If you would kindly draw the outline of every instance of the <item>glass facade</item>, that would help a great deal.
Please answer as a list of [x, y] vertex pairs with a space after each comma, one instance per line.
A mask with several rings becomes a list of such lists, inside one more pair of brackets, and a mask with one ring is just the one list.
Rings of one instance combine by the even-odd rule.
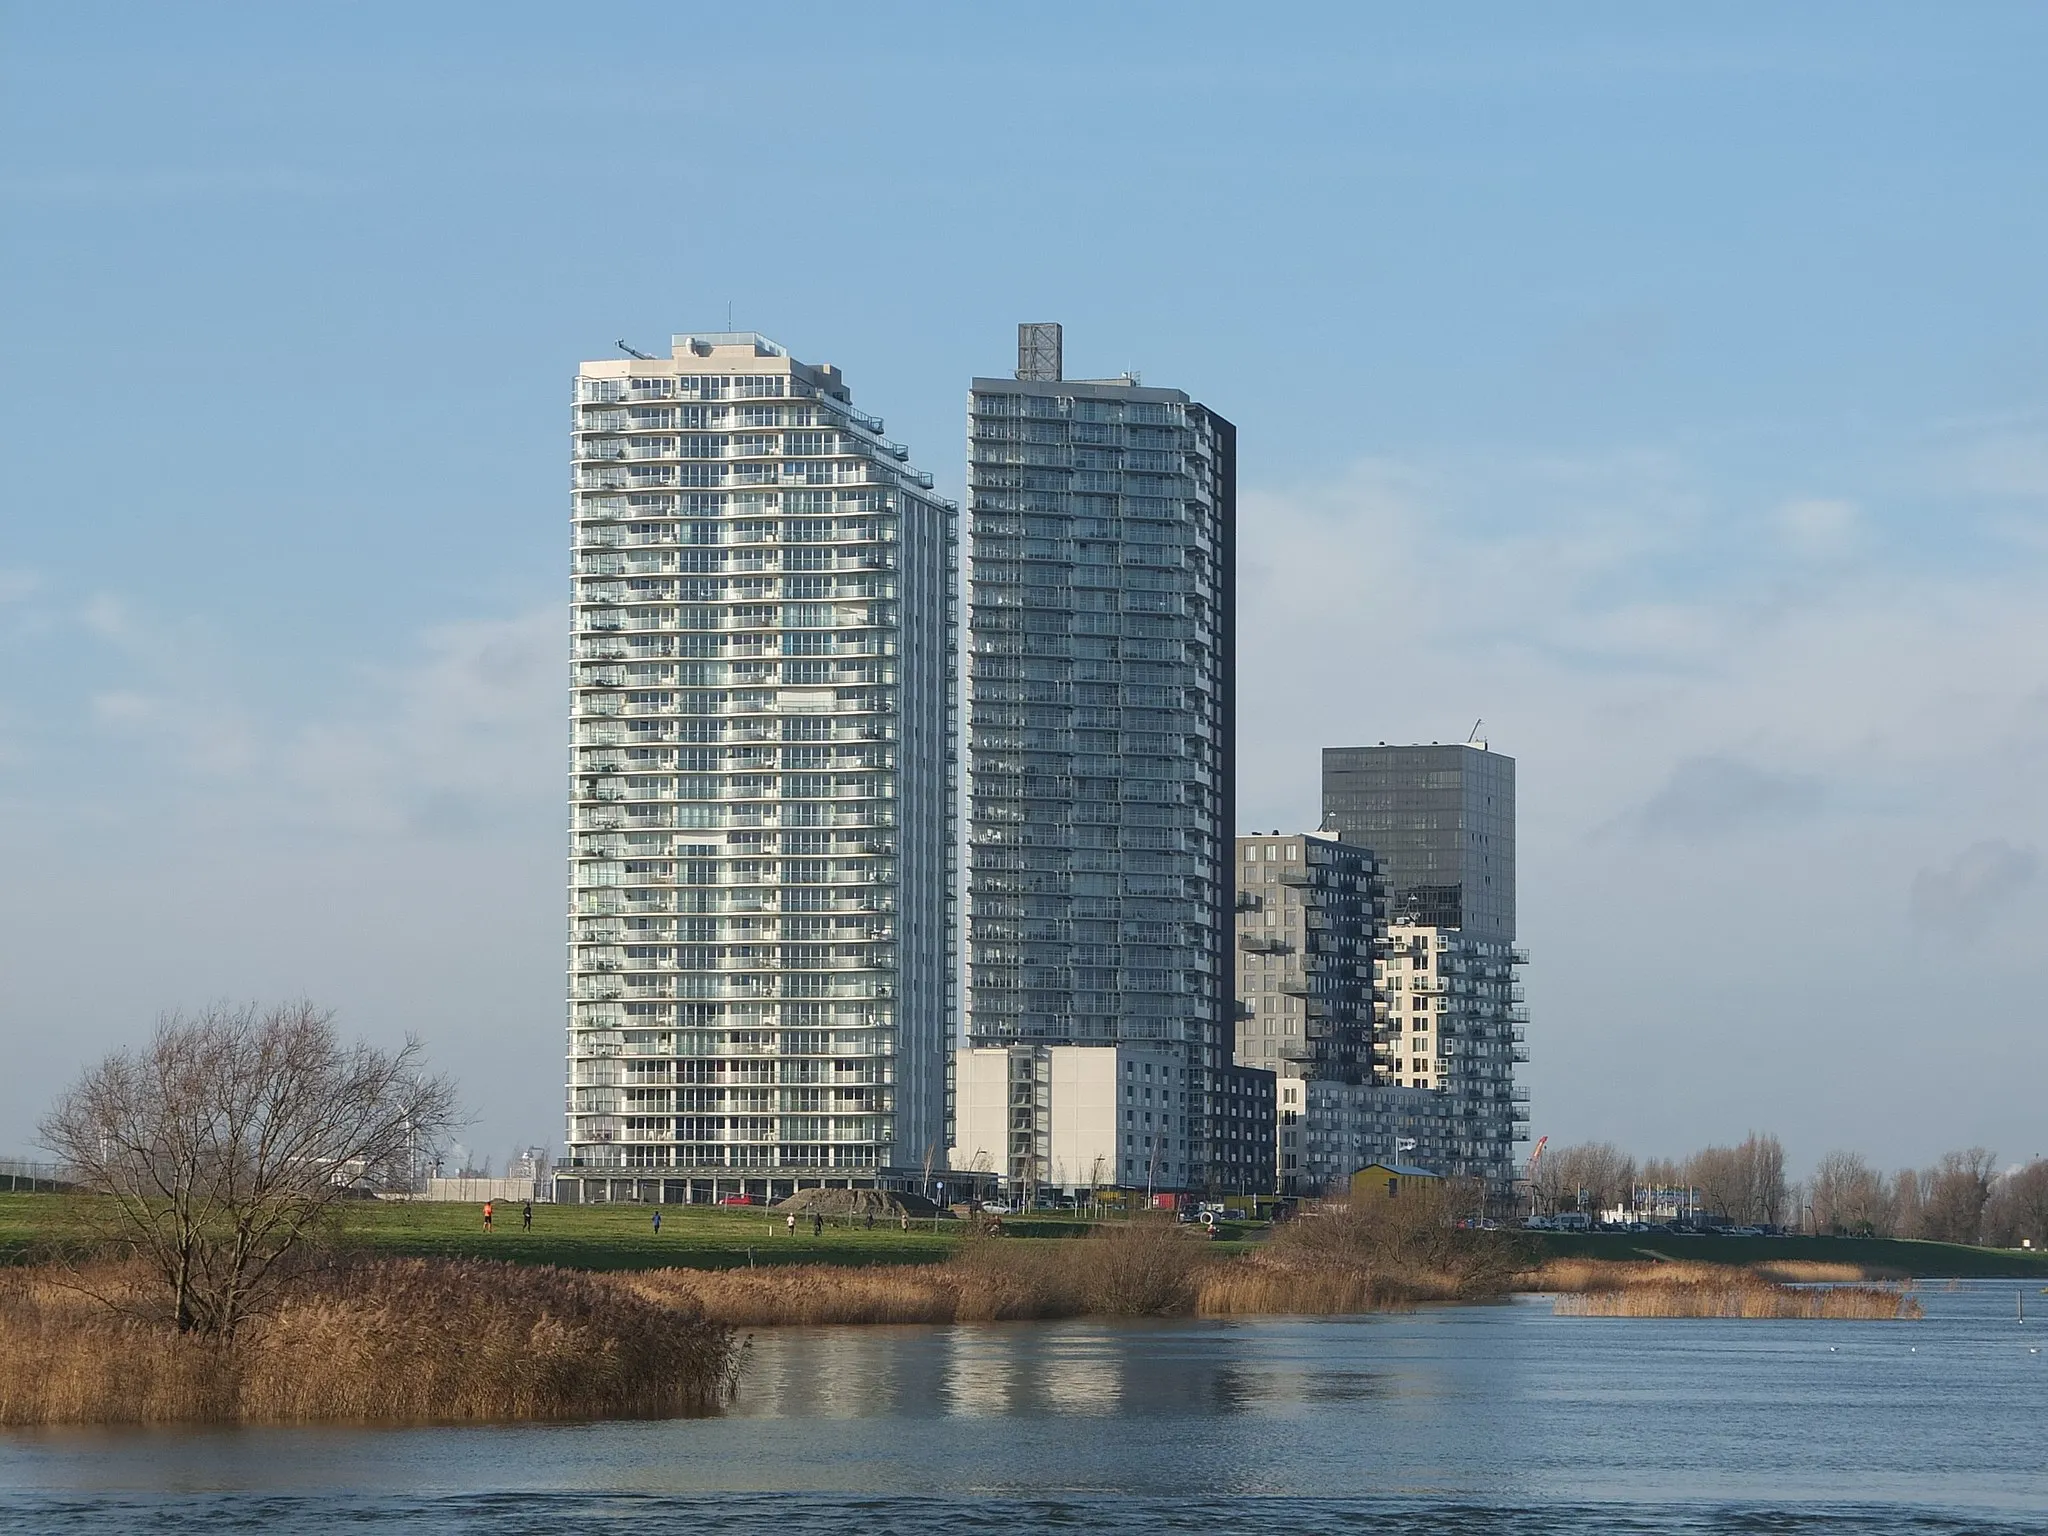
[[1158, 1181], [1165, 1187], [1204, 1188], [1243, 1159], [1225, 1145], [1229, 1103], [1231, 975], [1224, 947], [1229, 932], [1234, 428], [1181, 392], [1140, 387], [1134, 380], [1091, 382], [1037, 378], [973, 380], [970, 399], [969, 1031], [976, 1045], [1169, 1041], [1187, 1048], [1195, 1111]]
[[1468, 936], [1506, 943], [1515, 939], [1515, 760], [1475, 745], [1325, 748], [1322, 777], [1324, 827], [1374, 850], [1388, 866], [1395, 919], [1464, 931]]
[[1371, 848], [1386, 868], [1391, 901], [1388, 940], [1376, 969], [1386, 1015], [1379, 1036], [1378, 1082], [1401, 1093], [1426, 1092], [1437, 1101], [1436, 1123], [1416, 1130], [1417, 1160], [1441, 1173], [1483, 1179], [1494, 1196], [1504, 1198], [1514, 1179], [1513, 1145], [1527, 1136], [1527, 1093], [1515, 1084], [1515, 1064], [1527, 1060], [1526, 1013], [1514, 969], [1527, 959], [1515, 945], [1515, 762], [1476, 743], [1454, 745], [1328, 748], [1323, 752], [1323, 823], [1345, 840]]
[[619, 1180], [655, 1180], [656, 1199], [707, 1199], [743, 1189], [771, 1195], [802, 1182], [876, 1184], [944, 1155], [946, 1065], [956, 1029], [956, 511], [852, 403], [836, 369], [799, 363], [765, 337], [721, 334], [677, 337], [671, 359], [620, 358], [582, 365], [573, 403], [573, 715], [567, 1162], [557, 1188], [570, 1198], [616, 1198]]

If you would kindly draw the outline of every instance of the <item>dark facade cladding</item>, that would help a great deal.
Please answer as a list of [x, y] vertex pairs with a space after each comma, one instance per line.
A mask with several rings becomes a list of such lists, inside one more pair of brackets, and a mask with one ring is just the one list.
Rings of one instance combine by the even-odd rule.
[[1356, 1083], [1373, 1081], [1375, 1027], [1380, 1008], [1373, 967], [1387, 936], [1387, 899], [1382, 868], [1373, 851], [1333, 838], [1278, 834], [1239, 836], [1236, 905], [1238, 996], [1236, 1059], [1293, 1076]]
[[1344, 747], [1323, 749], [1324, 829], [1375, 851], [1387, 866], [1392, 895], [1391, 920], [1461, 930], [1472, 939], [1510, 944], [1516, 936], [1515, 760], [1470, 743], [1447, 746]]
[[969, 1037], [976, 1044], [1172, 1041], [1186, 1048], [1192, 1087], [1183, 1187], [1204, 1189], [1235, 1181], [1223, 1074], [1231, 1067], [1231, 889], [1235, 436], [1232, 424], [1178, 390], [1057, 378], [1058, 335], [1047, 326], [1020, 340], [1020, 378], [973, 380], [969, 405], [970, 658], [969, 663]]

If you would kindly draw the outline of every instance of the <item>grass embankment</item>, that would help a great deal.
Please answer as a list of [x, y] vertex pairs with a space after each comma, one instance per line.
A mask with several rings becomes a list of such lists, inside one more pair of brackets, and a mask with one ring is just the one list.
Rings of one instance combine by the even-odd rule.
[[[345, 1246], [380, 1256], [495, 1259], [596, 1271], [624, 1271], [668, 1268], [723, 1269], [772, 1266], [909, 1266], [945, 1263], [970, 1236], [967, 1222], [916, 1220], [908, 1232], [881, 1218], [874, 1228], [829, 1222], [815, 1238], [806, 1222], [791, 1236], [780, 1213], [763, 1208], [663, 1207], [663, 1230], [653, 1234], [650, 1205], [536, 1206], [535, 1229], [521, 1232], [517, 1206], [500, 1206], [494, 1233], [482, 1232], [479, 1207], [468, 1204], [366, 1201], [344, 1208], [335, 1238]], [[1803, 1261], [1855, 1266], [1859, 1275], [1878, 1278], [2036, 1278], [2048, 1285], [2048, 1254], [1891, 1239], [1793, 1237], [1756, 1239], [1639, 1234], [1527, 1233], [1517, 1240], [1543, 1258], [1581, 1257], [1631, 1262], [1667, 1259], [1753, 1267]], [[0, 1262], [32, 1259], [38, 1246], [61, 1235], [66, 1200], [47, 1194], [0, 1195]], [[1049, 1215], [1005, 1220], [1010, 1240], [1082, 1237], [1092, 1228], [1085, 1219]], [[1266, 1252], [1260, 1229], [1226, 1223], [1227, 1240], [1208, 1244], [1210, 1256]]]
[[1526, 1233], [1526, 1238], [1544, 1258], [1604, 1259], [1622, 1262], [1676, 1260], [1751, 1267], [1798, 1262], [1853, 1266], [1864, 1276], [1935, 1278], [2037, 1278], [2048, 1284], [2048, 1253], [1900, 1239], [1792, 1235], [1772, 1238], [1740, 1238], [1663, 1234], [1579, 1233]]
[[[875, 1227], [826, 1223], [822, 1236], [814, 1237], [807, 1221], [791, 1236], [781, 1214], [759, 1208], [664, 1206], [661, 1234], [653, 1233], [651, 1205], [536, 1205], [533, 1231], [522, 1231], [518, 1205], [499, 1204], [492, 1233], [482, 1231], [480, 1206], [470, 1204], [364, 1201], [341, 1206], [326, 1240], [337, 1247], [382, 1257], [485, 1259], [595, 1271], [620, 1271], [669, 1267], [726, 1268], [787, 1263], [837, 1265], [940, 1263], [953, 1253], [967, 1224], [953, 1220], [913, 1222], [909, 1232], [879, 1218]], [[46, 1195], [0, 1196], [0, 1262], [29, 1260], [70, 1231], [68, 1198]]]
[[1782, 1260], [1746, 1267], [1694, 1261], [1628, 1262], [1605, 1259], [1551, 1259], [1519, 1278], [1519, 1289], [1554, 1293], [1553, 1310], [1560, 1316], [1780, 1319], [1917, 1319], [1923, 1315], [1920, 1305], [1903, 1283], [1873, 1283], [1861, 1266]]
[[653, 1205], [536, 1205], [534, 1230], [521, 1230], [518, 1206], [499, 1206], [493, 1233], [482, 1232], [479, 1207], [419, 1202], [361, 1202], [343, 1210], [337, 1241], [371, 1252], [403, 1256], [491, 1258], [610, 1272], [672, 1267], [718, 1269], [790, 1264], [855, 1266], [938, 1263], [953, 1255], [967, 1224], [953, 1220], [914, 1220], [908, 1230], [879, 1216], [874, 1227], [828, 1221], [816, 1237], [806, 1217], [792, 1235], [782, 1213], [767, 1209], [672, 1205], [660, 1207], [663, 1227], [658, 1235], [652, 1229]]
[[49, 1267], [0, 1270], [0, 1424], [365, 1421], [456, 1421], [669, 1416], [714, 1410], [729, 1396], [738, 1359], [731, 1331], [684, 1308], [645, 1297], [614, 1277], [475, 1261], [379, 1260], [332, 1264], [299, 1277], [274, 1308], [249, 1322], [231, 1343], [181, 1336], [167, 1319], [164, 1286], [136, 1265], [103, 1264], [75, 1272]]

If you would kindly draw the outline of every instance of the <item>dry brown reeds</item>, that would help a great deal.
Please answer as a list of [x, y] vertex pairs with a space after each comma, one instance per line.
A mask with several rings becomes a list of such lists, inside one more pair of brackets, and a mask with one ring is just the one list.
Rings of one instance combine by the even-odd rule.
[[1461, 1227], [1453, 1220], [1455, 1199], [1451, 1191], [1419, 1189], [1398, 1199], [1361, 1199], [1314, 1209], [1281, 1227], [1261, 1252], [1203, 1275], [1199, 1308], [1207, 1315], [1279, 1313], [1337, 1315], [1427, 1303], [1495, 1299], [1508, 1293], [1520, 1259], [1512, 1238], [1506, 1234]]
[[1565, 1257], [1549, 1259], [1517, 1277], [1517, 1289], [1542, 1293], [1605, 1293], [1644, 1287], [1658, 1288], [1680, 1283], [1709, 1285], [1729, 1282], [1731, 1278], [1745, 1276], [1783, 1284], [1853, 1284], [1905, 1278], [1895, 1273], [1842, 1263], [1776, 1260], [1745, 1267], [1694, 1260], [1623, 1260]]
[[1562, 1316], [1669, 1318], [1904, 1320], [1921, 1318], [1921, 1306], [1903, 1286], [1897, 1284], [1794, 1286], [1773, 1283], [1750, 1271], [1733, 1270], [1714, 1280], [1673, 1279], [1661, 1284], [1637, 1285], [1626, 1289], [1557, 1295], [1552, 1305], [1555, 1313]]
[[1567, 1258], [1550, 1260], [1521, 1277], [1522, 1289], [1555, 1293], [1553, 1309], [1558, 1315], [1602, 1317], [1908, 1319], [1921, 1317], [1919, 1304], [1902, 1284], [1870, 1282], [1865, 1272], [1853, 1265], [1780, 1261], [1748, 1267], [1689, 1261], [1623, 1261]]
[[671, 1415], [713, 1410], [731, 1392], [737, 1358], [730, 1330], [685, 1307], [658, 1304], [608, 1276], [477, 1261], [395, 1260], [339, 1266], [302, 1277], [274, 1310], [250, 1321], [232, 1343], [196, 1340], [152, 1314], [153, 1290], [140, 1271], [108, 1267], [86, 1273], [18, 1268], [0, 1275], [0, 1424], [80, 1423], [502, 1420]]
[[1385, 1278], [1358, 1268], [1292, 1265], [1257, 1256], [1214, 1267], [1201, 1276], [1197, 1310], [1205, 1316], [1301, 1315], [1306, 1316], [1342, 1316], [1406, 1306], [1422, 1300], [1447, 1299], [1436, 1295], [1420, 1295], [1389, 1285]]
[[1432, 1302], [1489, 1299], [1506, 1294], [1518, 1263], [1514, 1248], [1499, 1234], [1459, 1230], [1424, 1196], [1400, 1209], [1334, 1207], [1291, 1224], [1258, 1254], [1221, 1259], [1194, 1231], [1166, 1220], [1108, 1223], [1085, 1238], [1065, 1241], [972, 1238], [944, 1265], [880, 1267], [796, 1266], [727, 1271], [665, 1270], [620, 1278], [645, 1297], [699, 1307], [705, 1316], [738, 1327], [833, 1324], [989, 1321], [1095, 1316], [1343, 1315]]
[[1048, 1319], [1089, 1315], [1112, 1316], [1172, 1315], [1192, 1312], [1213, 1265], [1200, 1239], [1168, 1222], [1141, 1221], [1107, 1226], [1085, 1238], [1056, 1241], [970, 1238], [952, 1260], [940, 1265], [851, 1267], [813, 1265], [718, 1271], [672, 1269], [619, 1277], [649, 1299], [695, 1306], [705, 1316], [737, 1327], [877, 1323], [917, 1323]]

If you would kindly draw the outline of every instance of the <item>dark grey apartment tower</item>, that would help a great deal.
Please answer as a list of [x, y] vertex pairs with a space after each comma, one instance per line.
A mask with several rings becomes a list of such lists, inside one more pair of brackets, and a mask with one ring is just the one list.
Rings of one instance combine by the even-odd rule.
[[1058, 326], [1020, 325], [1017, 376], [971, 381], [968, 534], [971, 558], [968, 1035], [975, 1045], [1168, 1041], [1186, 1046], [1192, 1086], [1188, 1133], [1160, 1187], [1200, 1190], [1235, 1181], [1225, 1129], [1232, 1123], [1231, 916], [1234, 426], [1180, 390], [1141, 386], [1137, 377], [1067, 380]]
[[1325, 749], [1323, 763], [1324, 828], [1372, 849], [1386, 866], [1391, 898], [1387, 947], [1376, 969], [1386, 1009], [1378, 1050], [1380, 1084], [1403, 1094], [1421, 1090], [1437, 1101], [1437, 1112], [1419, 1136], [1437, 1172], [1481, 1180], [1495, 1205], [1507, 1200], [1515, 1176], [1514, 1143], [1526, 1138], [1528, 1094], [1516, 1082], [1516, 1064], [1528, 1060], [1522, 991], [1514, 973], [1528, 958], [1515, 943], [1515, 763], [1475, 742], [1456, 745]]
[[1388, 867], [1393, 921], [1462, 930], [1468, 938], [1510, 944], [1515, 938], [1515, 761], [1477, 744], [1324, 748], [1322, 783], [1324, 829], [1372, 849]]
[[1237, 837], [1237, 988], [1239, 1000], [1237, 1059], [1291, 1077], [1365, 1085], [1375, 1081], [1376, 966], [1387, 940], [1387, 902], [1381, 867], [1372, 850], [1336, 838], [1274, 834]]

